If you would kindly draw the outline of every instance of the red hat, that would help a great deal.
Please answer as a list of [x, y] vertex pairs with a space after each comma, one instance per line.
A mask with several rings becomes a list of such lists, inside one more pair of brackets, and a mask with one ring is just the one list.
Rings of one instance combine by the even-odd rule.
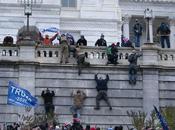
[[90, 130], [96, 130], [96, 128], [95, 127], [91, 127]]
[[110, 44], [113, 46], [115, 46], [115, 43]]

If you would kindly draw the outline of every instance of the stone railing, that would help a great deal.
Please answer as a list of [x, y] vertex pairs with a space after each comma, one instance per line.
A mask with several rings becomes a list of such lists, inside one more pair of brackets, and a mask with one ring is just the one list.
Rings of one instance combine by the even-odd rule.
[[1, 44], [0, 49], [0, 60], [3, 61], [1, 60], [8, 61], [6, 60], [11, 61], [17, 61], [19, 57], [19, 47], [15, 46], [2, 46]]
[[175, 66], [175, 50], [173, 49], [160, 49], [158, 52], [158, 57], [159, 65], [166, 66]]
[[[38, 46], [36, 49], [36, 59], [41, 63], [59, 63], [60, 60], [61, 50], [59, 46], [55, 47], [43, 46]], [[89, 61], [91, 64], [106, 65], [107, 61], [106, 47], [81, 47], [83, 53], [84, 51], [87, 55], [86, 61]], [[119, 63], [124, 64], [128, 64], [128, 60], [127, 62], [128, 56], [131, 52], [131, 48], [119, 48], [119, 50], [118, 55], [119, 55], [118, 59]], [[70, 51], [70, 59], [69, 57], [70, 64], [76, 64], [76, 61], [74, 57], [73, 59], [73, 55]]]
[[[36, 46], [26, 45], [18, 46], [20, 45], [9, 46], [5, 46], [1, 45], [0, 48], [0, 60], [3, 61], [24, 61], [28, 62], [28, 60], [33, 62], [46, 63], [54, 63], [59, 64], [60, 60], [61, 51], [60, 46]], [[158, 47], [151, 47], [147, 45], [141, 48], [143, 55], [143, 57], [139, 58], [139, 61], [138, 61], [140, 65], [150, 65], [153, 63], [154, 65], [167, 66], [175, 66], [175, 50], [173, 49], [162, 49]], [[87, 56], [86, 60], [90, 62], [93, 65], [106, 65], [107, 61], [106, 48], [104, 47], [81, 47], [82, 51], [86, 52]], [[119, 47], [118, 55], [118, 59], [119, 65], [128, 65], [128, 57], [132, 52], [132, 48], [127, 48]], [[69, 64], [77, 64], [75, 58], [74, 58], [72, 53], [70, 53]], [[152, 61], [150, 62], [147, 61]]]

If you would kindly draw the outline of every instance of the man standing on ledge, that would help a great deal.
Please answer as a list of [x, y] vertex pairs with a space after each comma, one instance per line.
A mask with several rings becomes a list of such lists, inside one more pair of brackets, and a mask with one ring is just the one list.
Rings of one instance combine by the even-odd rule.
[[107, 95], [107, 91], [108, 89], [107, 84], [109, 80], [109, 77], [107, 73], [106, 78], [107, 79], [103, 79], [101, 76], [99, 79], [97, 75], [99, 74], [95, 74], [95, 80], [97, 84], [96, 88], [98, 92], [97, 96], [96, 97], [96, 107], [93, 109], [99, 110], [100, 108], [100, 100], [102, 100], [102, 99], [106, 102], [109, 107], [109, 110], [112, 110], [112, 107], [110, 103]]
[[162, 22], [160, 26], [159, 26], [157, 30], [157, 34], [160, 35], [161, 47], [164, 48], [165, 48], [164, 40], [165, 42], [166, 40], [167, 48], [170, 48], [170, 43], [169, 36], [171, 32], [168, 25], [163, 22]]
[[140, 41], [142, 33], [142, 25], [138, 22], [138, 18], [137, 20], [136, 18], [134, 27], [133, 30], [134, 28], [135, 42], [135, 47], [140, 47]]

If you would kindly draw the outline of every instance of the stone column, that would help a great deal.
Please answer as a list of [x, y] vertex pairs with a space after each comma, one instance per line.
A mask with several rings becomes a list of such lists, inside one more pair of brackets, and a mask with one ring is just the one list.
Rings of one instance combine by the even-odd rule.
[[[23, 88], [27, 90], [34, 96], [35, 96], [35, 43], [32, 41], [22, 41], [19, 46], [20, 47], [20, 51], [19, 56], [20, 54], [19, 69], [19, 85]], [[27, 117], [28, 116], [33, 116], [34, 114], [34, 108], [30, 109], [26, 109], [25, 107], [22, 107], [17, 110], [19, 111], [18, 113], [19, 115]], [[20, 116], [19, 121], [23, 121], [23, 120]], [[24, 122], [25, 124], [25, 121]]]
[[173, 20], [173, 18], [169, 20], [171, 33], [170, 34], [170, 47], [174, 49], [175, 49], [175, 43], [174, 45], [175, 37], [175, 17]]
[[150, 34], [149, 32], [150, 36], [150, 43], [153, 43], [153, 19], [154, 18], [150, 19], [149, 24], [149, 28]]
[[153, 109], [154, 104], [155, 106], [159, 106], [159, 73], [157, 68], [156, 70], [156, 68], [158, 64], [158, 53], [159, 47], [158, 47], [153, 43], [146, 43], [141, 47], [143, 54], [142, 58], [143, 64], [142, 62], [143, 74], [143, 108], [144, 112], [148, 113], [148, 119], [150, 115], [150, 114], [154, 108]]
[[123, 25], [123, 36], [127, 38], [129, 38], [130, 37], [129, 32], [129, 26], [130, 18], [132, 18], [128, 15], [126, 15], [122, 17]]
[[148, 115], [147, 119], [148, 117], [149, 119], [151, 112], [152, 112], [154, 108], [153, 106], [155, 106], [159, 107], [159, 74], [158, 70], [153, 68], [152, 70], [151, 67], [148, 69], [143, 69], [143, 107], [144, 113], [145, 111]]
[[147, 18], [146, 21], [146, 39], [147, 41], [148, 31], [148, 27], [149, 27], [149, 35], [150, 41], [148, 42], [153, 43], [153, 18], [151, 19], [149, 19], [149, 26], [148, 24]]

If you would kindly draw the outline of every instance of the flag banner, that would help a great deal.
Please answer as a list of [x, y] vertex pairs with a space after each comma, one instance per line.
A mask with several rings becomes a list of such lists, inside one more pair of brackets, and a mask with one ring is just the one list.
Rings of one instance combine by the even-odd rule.
[[156, 112], [156, 114], [160, 122], [163, 129], [164, 130], [169, 130], [168, 125], [164, 118], [161, 114], [156, 107], [155, 105], [154, 108]]
[[49, 32], [55, 33], [59, 32], [59, 29], [55, 27], [51, 27], [49, 28], [44, 29], [43, 28], [42, 33]]
[[27, 90], [20, 87], [16, 84], [11, 81], [9, 81], [8, 88], [8, 92], [7, 103], [12, 105], [21, 106], [26, 106], [33, 107], [37, 105], [37, 99], [31, 95], [31, 93]]

